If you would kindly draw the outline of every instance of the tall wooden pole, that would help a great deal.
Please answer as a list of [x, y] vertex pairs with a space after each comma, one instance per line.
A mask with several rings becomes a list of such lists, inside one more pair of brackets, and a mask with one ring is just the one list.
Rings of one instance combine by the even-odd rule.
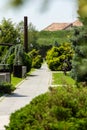
[[24, 47], [26, 54], [28, 51], [28, 19], [26, 15], [24, 18]]

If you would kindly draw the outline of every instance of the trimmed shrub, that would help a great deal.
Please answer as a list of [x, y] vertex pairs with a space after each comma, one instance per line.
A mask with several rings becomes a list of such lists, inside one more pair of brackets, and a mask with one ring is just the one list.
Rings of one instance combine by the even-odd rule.
[[12, 84], [8, 83], [4, 82], [6, 83], [0, 83], [0, 94], [8, 94], [6, 93], [10, 94], [13, 90], [14, 92], [15, 88]]
[[68, 44], [61, 45], [58, 47], [54, 47], [50, 50], [47, 52], [47, 54], [46, 58], [48, 66], [51, 70], [55, 71], [59, 71], [63, 70], [63, 72], [65, 68], [67, 70], [65, 71], [71, 70], [71, 62], [73, 54], [73, 50], [71, 49], [71, 45], [67, 43]]

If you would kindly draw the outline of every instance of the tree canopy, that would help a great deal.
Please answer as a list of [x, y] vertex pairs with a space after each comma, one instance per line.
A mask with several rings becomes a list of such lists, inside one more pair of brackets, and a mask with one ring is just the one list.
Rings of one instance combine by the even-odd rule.
[[6, 20], [5, 18], [4, 18], [1, 23], [0, 26], [0, 43], [11, 43], [16, 44], [21, 42], [17, 39], [20, 39], [19, 34], [15, 27], [16, 26], [12, 23], [11, 19]]

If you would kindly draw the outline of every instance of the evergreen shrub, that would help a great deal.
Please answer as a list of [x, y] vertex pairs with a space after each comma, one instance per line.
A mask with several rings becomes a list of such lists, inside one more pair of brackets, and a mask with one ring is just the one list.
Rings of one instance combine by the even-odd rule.
[[33, 68], [37, 68], [37, 69], [41, 67], [42, 63], [42, 59], [40, 55], [38, 55], [33, 59], [32, 66]]
[[11, 65], [10, 66], [11, 73], [13, 71], [13, 67], [15, 55], [13, 54], [11, 54], [7, 60], [7, 64]]
[[0, 94], [8, 94], [6, 93], [10, 94], [13, 90], [14, 92], [15, 88], [12, 84], [5, 82], [4, 83], [0, 83]]
[[74, 50], [74, 56], [72, 60], [72, 67], [71, 74], [72, 78], [76, 80], [76, 82], [79, 82], [77, 83], [82, 82], [87, 82], [87, 34], [86, 36], [87, 30], [87, 26], [82, 26], [84, 27], [76, 28], [74, 30], [74, 37], [72, 39], [72, 46]]
[[71, 62], [73, 55], [73, 50], [71, 49], [71, 45], [67, 43], [68, 44], [60, 45], [59, 47], [55, 47], [55, 46], [50, 50], [47, 52], [47, 54], [46, 58], [48, 66], [51, 70], [56, 71], [61, 71], [65, 69], [68, 71], [69, 70], [71, 70]]
[[31, 56], [32, 62], [32, 68], [36, 68], [37, 69], [41, 67], [43, 61], [41, 55], [40, 55], [38, 50], [34, 49], [30, 52], [29, 53], [30, 58]]
[[22, 58], [24, 58], [22, 60], [22, 64], [25, 66], [27, 66], [27, 71], [28, 73], [31, 69], [32, 65], [32, 60], [28, 54], [26, 53], [25, 52]]
[[6, 126], [6, 130], [65, 130], [87, 130], [87, 88], [79, 87], [81, 88], [67, 86], [67, 87], [49, 88], [50, 91], [35, 98], [27, 105], [14, 113], [10, 116], [10, 122], [8, 126]]
[[[27, 72], [29, 72], [31, 68], [32, 64], [32, 60], [31, 59], [27, 53], [24, 53], [22, 56], [22, 66], [27, 66]], [[12, 56], [11, 54], [7, 60], [7, 62], [10, 66], [11, 71], [12, 73], [13, 69], [15, 54], [13, 52]]]

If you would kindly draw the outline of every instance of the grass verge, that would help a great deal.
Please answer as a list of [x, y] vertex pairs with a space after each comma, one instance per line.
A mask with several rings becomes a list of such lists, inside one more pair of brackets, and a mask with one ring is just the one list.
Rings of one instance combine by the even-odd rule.
[[14, 87], [15, 86], [23, 80], [23, 78], [13, 77], [13, 73], [11, 76], [11, 83]]
[[65, 76], [64, 73], [61, 72], [55, 73], [53, 71], [52, 76], [53, 78], [52, 85], [64, 85], [68, 84], [73, 85], [75, 84], [75, 81], [70, 77], [70, 73], [67, 73]]

